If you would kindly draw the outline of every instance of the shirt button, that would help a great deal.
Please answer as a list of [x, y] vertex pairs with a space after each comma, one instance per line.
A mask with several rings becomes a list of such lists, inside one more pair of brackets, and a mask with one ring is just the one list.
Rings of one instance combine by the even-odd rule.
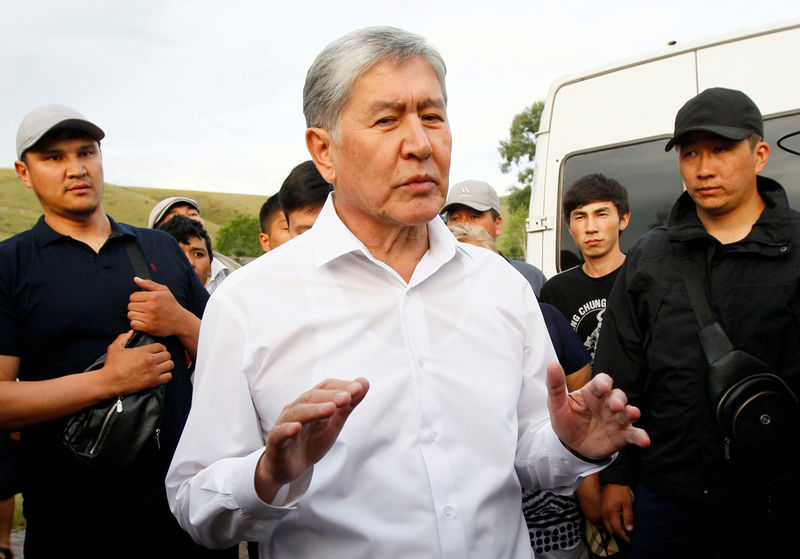
[[444, 507], [443, 512], [444, 516], [449, 517], [453, 515], [455, 511], [453, 507], [448, 505]]
[[438, 433], [434, 431], [433, 431], [428, 434], [427, 439], [428, 442], [432, 443], [436, 441], [438, 437]]

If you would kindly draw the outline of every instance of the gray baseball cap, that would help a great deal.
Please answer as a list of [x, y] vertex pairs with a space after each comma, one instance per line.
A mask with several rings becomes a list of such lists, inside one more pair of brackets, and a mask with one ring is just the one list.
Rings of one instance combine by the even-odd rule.
[[199, 204], [194, 200], [187, 197], [177, 196], [166, 198], [157, 203], [150, 213], [148, 220], [148, 228], [154, 228], [164, 216], [173, 206], [181, 204], [186, 205], [190, 205], [200, 212]]
[[486, 182], [474, 180], [467, 180], [454, 184], [448, 194], [445, 204], [440, 213], [446, 213], [452, 206], [459, 205], [463, 205], [482, 212], [492, 209], [501, 214], [499, 198], [495, 190]]
[[23, 153], [36, 144], [44, 135], [53, 130], [68, 128], [77, 129], [87, 133], [99, 142], [105, 135], [102, 129], [85, 118], [81, 113], [70, 107], [62, 105], [46, 105], [33, 110], [24, 117], [19, 127], [16, 140], [17, 158], [22, 159]]

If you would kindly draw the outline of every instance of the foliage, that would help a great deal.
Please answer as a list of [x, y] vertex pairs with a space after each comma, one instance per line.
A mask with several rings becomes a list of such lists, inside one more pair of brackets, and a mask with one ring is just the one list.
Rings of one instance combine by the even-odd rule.
[[502, 234], [497, 239], [497, 246], [504, 256], [515, 259], [524, 261], [526, 255], [525, 251], [527, 234], [525, 225], [528, 214], [527, 208], [513, 212], [509, 211], [504, 211], [505, 216], [503, 222]]
[[510, 192], [506, 197], [506, 199], [510, 212], [514, 213], [522, 210], [527, 214], [531, 195], [531, 185], [527, 185], [522, 188], [515, 186], [511, 187]]
[[502, 159], [500, 166], [503, 173], [508, 173], [513, 165], [518, 169], [517, 178], [519, 183], [524, 186], [532, 185], [534, 169], [533, 165], [536, 149], [536, 134], [539, 128], [542, 111], [544, 107], [544, 101], [537, 101], [513, 117], [508, 139], [500, 140], [500, 146], [498, 150]]
[[235, 217], [226, 225], [219, 230], [215, 250], [226, 255], [242, 257], [254, 257], [264, 253], [259, 241], [258, 236], [261, 231], [258, 216], [240, 214]]
[[536, 150], [536, 133], [539, 128], [544, 101], [537, 101], [513, 117], [507, 140], [500, 140], [498, 150], [502, 159], [500, 166], [503, 173], [509, 173], [512, 167], [517, 168], [517, 180], [521, 186], [513, 186], [509, 194], [504, 199], [504, 212], [503, 233], [498, 239], [498, 248], [508, 257], [524, 260], [527, 240], [526, 223], [534, 173], [534, 161]]
[[0, 169], [0, 212], [0, 240], [4, 239], [31, 228], [36, 222], [41, 214], [41, 207], [34, 193], [24, 185], [12, 169]]
[[[117, 221], [145, 228], [151, 210], [159, 200], [172, 196], [185, 196], [196, 200], [200, 206], [204, 224], [216, 246], [218, 230], [239, 214], [257, 215], [266, 196], [183, 190], [178, 190], [138, 187], [122, 187], [106, 183], [104, 187], [103, 205], [105, 211]], [[36, 223], [41, 213], [41, 207], [34, 193], [23, 185], [20, 179], [16, 177], [13, 169], [0, 169], [0, 241], [30, 228]]]

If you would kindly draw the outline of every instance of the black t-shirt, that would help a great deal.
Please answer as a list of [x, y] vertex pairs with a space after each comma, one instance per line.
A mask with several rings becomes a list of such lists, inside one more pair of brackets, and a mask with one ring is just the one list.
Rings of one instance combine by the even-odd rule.
[[563, 272], [549, 279], [542, 288], [540, 300], [554, 306], [566, 317], [593, 359], [606, 302], [620, 268], [604, 276], [598, 278], [588, 277], [580, 265]]

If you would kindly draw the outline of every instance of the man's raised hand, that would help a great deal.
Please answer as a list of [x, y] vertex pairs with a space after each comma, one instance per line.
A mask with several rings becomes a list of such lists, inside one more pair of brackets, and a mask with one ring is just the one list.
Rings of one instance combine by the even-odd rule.
[[553, 363], [548, 366], [547, 376], [548, 404], [553, 429], [563, 443], [569, 448], [580, 455], [593, 460], [605, 458], [629, 444], [645, 447], [649, 446], [650, 440], [646, 432], [632, 425], [641, 415], [637, 407], [627, 405], [627, 397], [620, 389], [612, 389], [613, 381], [608, 375], [602, 373], [594, 377], [591, 381], [575, 392], [567, 393], [564, 372], [559, 363]]
[[268, 435], [265, 450], [256, 468], [255, 485], [257, 493], [263, 501], [271, 503], [280, 487], [297, 479], [324, 456], [333, 445], [351, 412], [364, 398], [369, 388], [369, 382], [362, 377], [351, 381], [329, 379], [322, 382], [285, 407]]

